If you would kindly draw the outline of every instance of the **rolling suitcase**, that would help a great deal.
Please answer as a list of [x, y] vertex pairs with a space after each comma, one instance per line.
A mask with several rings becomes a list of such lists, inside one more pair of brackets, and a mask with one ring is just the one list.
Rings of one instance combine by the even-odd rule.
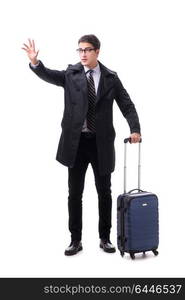
[[126, 161], [127, 143], [130, 142], [130, 138], [124, 139], [124, 194], [119, 195], [117, 199], [117, 245], [121, 255], [123, 256], [125, 252], [129, 253], [131, 258], [134, 259], [135, 257], [135, 253], [140, 253], [141, 251], [144, 255], [146, 251], [152, 251], [155, 255], [159, 254], [157, 250], [159, 242], [159, 233], [158, 210], [158, 197], [153, 193], [144, 191], [140, 189], [140, 171], [141, 167], [140, 163], [141, 151], [141, 143], [142, 142], [138, 143], [139, 147], [138, 162], [138, 188], [130, 191], [126, 193]]

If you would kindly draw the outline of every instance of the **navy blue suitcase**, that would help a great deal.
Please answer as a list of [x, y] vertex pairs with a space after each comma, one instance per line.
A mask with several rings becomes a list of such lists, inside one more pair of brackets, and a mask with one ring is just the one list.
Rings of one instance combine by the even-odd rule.
[[138, 176], [138, 188], [130, 191], [126, 193], [126, 143], [131, 140], [128, 138], [124, 140], [125, 145], [124, 156], [125, 154], [124, 163], [124, 194], [118, 196], [117, 201], [117, 245], [121, 255], [123, 256], [125, 252], [129, 253], [131, 258], [134, 259], [135, 257], [135, 253], [140, 253], [141, 251], [144, 255], [146, 251], [152, 251], [155, 255], [159, 254], [157, 250], [159, 242], [159, 228], [158, 201], [158, 197], [153, 193], [144, 191], [140, 189], [140, 152], [141, 147], [139, 142]]

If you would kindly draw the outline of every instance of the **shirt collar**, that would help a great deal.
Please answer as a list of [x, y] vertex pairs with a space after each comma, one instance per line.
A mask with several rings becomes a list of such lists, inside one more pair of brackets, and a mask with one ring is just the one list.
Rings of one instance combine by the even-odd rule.
[[[92, 69], [95, 73], [100, 73], [100, 66], [98, 62], [96, 67]], [[84, 66], [84, 68], [85, 74], [89, 69], [90, 71], [90, 68], [86, 66]]]

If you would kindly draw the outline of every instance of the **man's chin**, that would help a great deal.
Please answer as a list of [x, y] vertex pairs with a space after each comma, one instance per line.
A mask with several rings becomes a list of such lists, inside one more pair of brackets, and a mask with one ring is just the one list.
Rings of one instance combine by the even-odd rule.
[[88, 64], [88, 62], [86, 61], [81, 61], [81, 63], [83, 66], [87, 66]]

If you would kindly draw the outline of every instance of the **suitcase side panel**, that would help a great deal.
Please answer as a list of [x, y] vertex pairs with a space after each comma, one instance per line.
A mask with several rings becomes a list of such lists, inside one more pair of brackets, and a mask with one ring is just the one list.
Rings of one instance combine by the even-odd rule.
[[118, 196], [117, 201], [117, 245], [119, 250], [124, 252], [125, 250], [125, 214], [124, 210], [131, 197], [130, 196], [130, 195], [126, 193], [127, 194], [122, 194]]
[[119, 195], [117, 199], [117, 246], [120, 251], [124, 251], [124, 248], [122, 244], [123, 238], [124, 240], [123, 230], [122, 226], [123, 226], [121, 218], [125, 217], [121, 214], [123, 214], [122, 210], [124, 195]]

